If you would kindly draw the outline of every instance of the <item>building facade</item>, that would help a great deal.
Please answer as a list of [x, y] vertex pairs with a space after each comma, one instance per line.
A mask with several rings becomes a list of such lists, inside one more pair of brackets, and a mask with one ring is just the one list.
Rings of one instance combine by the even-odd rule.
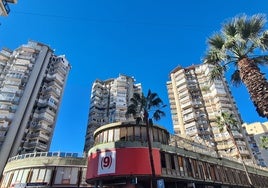
[[14, 3], [12, 4], [17, 3], [17, 0], [0, 0], [0, 16], [8, 16], [8, 15], [10, 11], [10, 9], [8, 3]]
[[[191, 188], [195, 187], [202, 188], [211, 188], [252, 187], [259, 188], [268, 186], [268, 173], [267, 168], [263, 168], [255, 165], [249, 164], [242, 165], [241, 160], [234, 159], [218, 158], [216, 152], [212, 149], [178, 136], [172, 135], [163, 127], [155, 124], [150, 127], [151, 142], [152, 146], [151, 150], [153, 157], [153, 163], [150, 162], [148, 151], [148, 140], [146, 134], [146, 124], [142, 123], [138, 124], [134, 121], [130, 122], [125, 121], [105, 125], [97, 129], [94, 134], [95, 144], [89, 151], [87, 165], [86, 182], [91, 185], [96, 187], [119, 188], [138, 188], [159, 187], [176, 188], [180, 187], [185, 188]], [[155, 173], [155, 177], [152, 176], [151, 164], [154, 165]], [[155, 183], [159, 186], [150, 186]]]
[[125, 114], [130, 100], [135, 92], [140, 93], [141, 91], [141, 84], [135, 84], [135, 81], [133, 77], [128, 76], [120, 74], [119, 77], [102, 81], [97, 79], [93, 84], [91, 92], [89, 113], [87, 130], [85, 140], [84, 152], [87, 153], [89, 149], [93, 146], [94, 142], [93, 134], [96, 129], [105, 124], [122, 121], [126, 120]]
[[264, 123], [258, 122], [254, 122], [256, 123], [249, 123], [251, 124], [244, 123], [243, 126], [246, 130], [250, 137], [252, 142], [251, 143], [250, 145], [254, 155], [255, 159], [256, 160], [258, 165], [267, 167], [268, 163], [268, 150], [262, 147], [261, 144], [261, 138], [265, 136], [266, 138], [268, 135], [268, 122], [262, 122]]
[[235, 103], [227, 84], [224, 78], [218, 79], [211, 81], [209, 76], [210, 72], [213, 67], [211, 65], [203, 64], [201, 65], [191, 66], [186, 68], [178, 67], [173, 70], [170, 74], [170, 81], [167, 82], [168, 93], [173, 123], [175, 134], [192, 139], [193, 141], [203, 143], [206, 145], [215, 147], [220, 155], [235, 157], [239, 155], [232, 137], [228, 132], [226, 128], [221, 132], [218, 127], [216, 120], [217, 116], [220, 116], [222, 112], [233, 114], [233, 117], [237, 123], [237, 129], [232, 131], [233, 136], [239, 149], [240, 153], [243, 158], [250, 158], [250, 153], [248, 149], [248, 144], [246, 141], [246, 137], [241, 129], [241, 119]]
[[41, 187], [45, 188], [68, 187], [72, 188], [81, 187], [89, 187], [85, 181], [86, 173], [86, 159], [78, 156], [77, 153], [51, 152], [34, 152], [36, 153], [31, 153], [19, 155], [10, 158], [4, 170], [2, 180], [0, 180], [0, 188], [11, 188], [9, 187], [20, 188], [35, 187], [41, 188]]
[[41, 152], [48, 151], [50, 146], [62, 96], [67, 78], [70, 69], [70, 65], [64, 56], [56, 56], [48, 46], [34, 41], [30, 41], [25, 45], [23, 45], [13, 51], [4, 48], [0, 53], [0, 159], [0, 173], [1, 173], [8, 159], [13, 156], [20, 154], [34, 152]]

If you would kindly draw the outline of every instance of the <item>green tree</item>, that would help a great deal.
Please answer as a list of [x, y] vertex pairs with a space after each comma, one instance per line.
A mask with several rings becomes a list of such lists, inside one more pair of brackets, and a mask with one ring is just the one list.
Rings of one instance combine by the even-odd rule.
[[262, 148], [267, 149], [268, 149], [268, 136], [261, 136], [260, 141], [261, 143], [260, 144]]
[[226, 112], [220, 112], [222, 113], [218, 116], [216, 116], [216, 122], [218, 126], [220, 132], [222, 132], [226, 129], [230, 136], [230, 137], [232, 140], [238, 153], [238, 156], [242, 162], [243, 167], [247, 177], [248, 181], [250, 185], [251, 186], [252, 186], [252, 182], [250, 177], [246, 166], [244, 161], [242, 157], [238, 146], [233, 134], [232, 130], [237, 130], [239, 129], [237, 125], [237, 123], [238, 123], [233, 115], [233, 114]]
[[204, 58], [204, 63], [212, 64], [214, 67], [210, 74], [211, 79], [215, 79], [220, 78], [223, 73], [228, 70], [228, 65], [233, 64], [234, 70], [231, 77], [231, 81], [235, 86], [239, 86], [242, 83], [244, 83], [249, 93], [258, 114], [262, 117], [268, 118], [268, 83], [264, 75], [260, 70], [259, 65], [268, 64], [268, 55], [264, 53], [268, 51], [268, 30], [263, 30], [266, 22], [265, 16], [261, 14], [257, 14], [250, 17], [245, 15], [237, 16], [223, 25], [221, 32], [216, 33], [208, 39], [208, 50]]
[[146, 130], [148, 145], [150, 163], [152, 174], [152, 180], [153, 187], [156, 187], [155, 176], [155, 171], [153, 158], [152, 151], [152, 145], [150, 137], [149, 129], [150, 128], [148, 127], [153, 125], [152, 119], [150, 118], [150, 114], [152, 114], [152, 118], [157, 121], [161, 119], [161, 117], [165, 116], [165, 113], [161, 109], [165, 107], [167, 105], [164, 105], [162, 100], [159, 97], [157, 93], [154, 93], [149, 90], [146, 97], [142, 92], [142, 94], [138, 93], [134, 93], [132, 98], [130, 100], [131, 104], [129, 105], [127, 109], [126, 115], [128, 118], [130, 114], [131, 115], [136, 119], [136, 123], [139, 124], [141, 120], [142, 121], [147, 124], [146, 125]]

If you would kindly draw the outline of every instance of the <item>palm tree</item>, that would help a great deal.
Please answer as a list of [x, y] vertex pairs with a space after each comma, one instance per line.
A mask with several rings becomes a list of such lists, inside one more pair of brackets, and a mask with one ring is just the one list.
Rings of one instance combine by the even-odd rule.
[[228, 65], [233, 64], [234, 66], [234, 71], [231, 77], [231, 81], [235, 86], [239, 86], [242, 83], [244, 83], [249, 93], [258, 114], [262, 117], [268, 118], [268, 83], [264, 75], [260, 70], [259, 65], [268, 64], [268, 55], [262, 52], [268, 51], [268, 30], [263, 30], [266, 22], [265, 16], [261, 14], [256, 14], [251, 17], [247, 17], [246, 15], [237, 16], [230, 21], [224, 24], [221, 31], [215, 34], [208, 39], [209, 48], [204, 58], [204, 63], [212, 64], [214, 67], [210, 74], [211, 79], [215, 79], [220, 78], [223, 73], [228, 70]]
[[261, 136], [260, 139], [261, 144], [260, 142], [260, 144], [262, 148], [267, 149], [268, 149], [268, 136]]
[[152, 185], [151, 186], [155, 187], [155, 171], [153, 158], [151, 141], [149, 131], [149, 126], [153, 125], [152, 119], [148, 117], [150, 117], [150, 113], [152, 113], [152, 118], [156, 120], [156, 121], [161, 119], [161, 117], [165, 116], [165, 113], [161, 109], [165, 107], [166, 105], [165, 106], [160, 98], [159, 98], [157, 93], [153, 93], [150, 89], [146, 97], [142, 92], [142, 94], [138, 93], [134, 93], [132, 98], [130, 100], [131, 104], [129, 105], [127, 109], [126, 115], [128, 118], [130, 114], [131, 115], [136, 119], [136, 123], [139, 124], [142, 119], [145, 124], [146, 122], [146, 130], [148, 145], [149, 154], [151, 170], [152, 172]]
[[236, 130], [239, 129], [237, 125], [237, 122], [233, 115], [233, 114], [226, 112], [221, 112], [220, 116], [216, 116], [216, 122], [218, 126], [220, 132], [222, 132], [226, 129], [230, 136], [233, 142], [238, 153], [238, 157], [242, 162], [243, 167], [246, 174], [247, 179], [251, 187], [252, 187], [252, 182], [250, 177], [246, 166], [244, 161], [242, 157], [236, 141], [233, 134], [232, 130]]

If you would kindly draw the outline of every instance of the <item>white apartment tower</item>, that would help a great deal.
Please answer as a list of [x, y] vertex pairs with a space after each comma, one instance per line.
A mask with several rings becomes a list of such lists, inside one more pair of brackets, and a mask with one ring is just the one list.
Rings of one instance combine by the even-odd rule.
[[212, 69], [211, 65], [201, 64], [202, 65], [191, 66], [187, 68], [177, 67], [170, 74], [170, 81], [167, 82], [168, 93], [174, 130], [176, 134], [213, 147], [217, 146], [217, 149], [220, 155], [224, 156], [237, 157], [238, 153], [233, 141], [226, 129], [221, 133], [215, 121], [217, 116], [220, 116], [221, 112], [225, 112], [232, 113], [237, 122], [237, 125], [240, 130], [232, 130], [235, 139], [242, 157], [245, 158], [250, 158], [250, 154], [248, 149], [248, 145], [241, 129], [241, 119], [235, 103], [227, 84], [224, 78], [211, 81], [209, 75], [211, 69]]
[[56, 120], [64, 88], [70, 68], [70, 65], [64, 56], [56, 56], [48, 46], [34, 41], [30, 41], [25, 45], [23, 45], [13, 51], [6, 49], [0, 50], [0, 160], [0, 175], [9, 157], [24, 153], [48, 151], [50, 146]]
[[125, 114], [127, 110], [128, 105], [134, 93], [141, 93], [141, 84], [135, 84], [135, 81], [133, 77], [128, 76], [120, 74], [118, 78], [109, 79], [104, 81], [96, 80], [93, 84], [91, 92], [89, 113], [87, 130], [85, 140], [84, 152], [87, 153], [89, 149], [93, 146], [94, 142], [93, 134], [96, 129], [103, 125], [110, 123], [117, 122], [121, 122], [126, 120]]

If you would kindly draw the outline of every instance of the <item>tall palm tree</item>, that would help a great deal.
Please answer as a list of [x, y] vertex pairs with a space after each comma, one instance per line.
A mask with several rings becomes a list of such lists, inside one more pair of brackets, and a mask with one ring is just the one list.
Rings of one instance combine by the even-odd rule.
[[261, 14], [257, 14], [250, 17], [244, 15], [238, 16], [223, 25], [221, 32], [216, 33], [208, 39], [209, 48], [204, 58], [204, 63], [212, 64], [214, 67], [210, 74], [211, 79], [217, 79], [227, 70], [229, 65], [233, 64], [235, 69], [231, 77], [232, 83], [236, 86], [244, 83], [249, 93], [258, 114], [262, 117], [268, 118], [268, 82], [264, 75], [260, 70], [259, 65], [268, 64], [268, 55], [263, 52], [268, 51], [268, 30], [263, 30], [266, 22], [265, 16]]
[[246, 166], [244, 161], [242, 157], [236, 141], [233, 134], [232, 130], [236, 130], [239, 129], [237, 125], [237, 122], [233, 115], [233, 114], [226, 112], [221, 112], [220, 116], [216, 116], [216, 122], [218, 126], [220, 132], [222, 132], [226, 129], [230, 136], [233, 142], [238, 153], [238, 157], [242, 162], [243, 167], [246, 174], [247, 179], [251, 187], [252, 187], [252, 182], [250, 177]]
[[131, 104], [129, 105], [127, 109], [126, 116], [132, 115], [136, 120], [136, 122], [138, 125], [142, 119], [145, 124], [146, 122], [146, 130], [148, 145], [150, 163], [152, 174], [152, 184], [151, 186], [155, 187], [155, 171], [153, 158], [152, 151], [152, 147], [149, 130], [149, 126], [153, 125], [151, 117], [150, 119], [150, 114], [152, 114], [152, 118], [156, 120], [156, 121], [161, 119], [161, 117], [165, 116], [165, 113], [161, 109], [165, 107], [167, 105], [164, 105], [162, 100], [159, 98], [157, 93], [153, 93], [150, 89], [146, 97], [142, 92], [142, 94], [138, 93], [134, 93], [132, 98], [130, 100]]
[[262, 148], [267, 149], [268, 149], [268, 136], [261, 136], [260, 139], [260, 144]]

